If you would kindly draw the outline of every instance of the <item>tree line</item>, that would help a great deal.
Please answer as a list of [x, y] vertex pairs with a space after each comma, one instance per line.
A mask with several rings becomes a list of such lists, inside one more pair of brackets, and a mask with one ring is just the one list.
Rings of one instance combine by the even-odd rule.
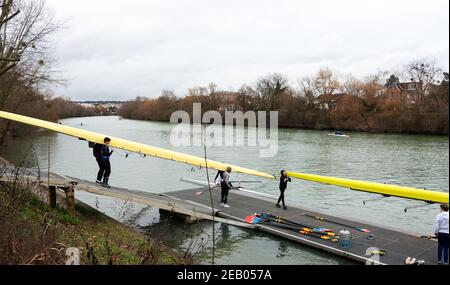
[[226, 110], [243, 111], [279, 111], [279, 127], [325, 130], [339, 130], [373, 132], [406, 133], [448, 135], [449, 126], [448, 95], [449, 73], [444, 72], [431, 60], [416, 60], [404, 66], [399, 73], [382, 72], [360, 79], [350, 75], [342, 75], [328, 68], [321, 69], [313, 76], [303, 77], [295, 83], [291, 82], [282, 74], [276, 73], [260, 78], [252, 84], [244, 84], [236, 91], [218, 89], [217, 85], [212, 83], [207, 86], [190, 87], [185, 97], [177, 97], [173, 91], [164, 90], [158, 98], [139, 97], [124, 104], [119, 110], [119, 115], [126, 118], [143, 120], [168, 121], [173, 111], [184, 110], [192, 115], [192, 103], [202, 103], [202, 111], [215, 110], [221, 112]]
[[[52, 121], [56, 121], [61, 118], [92, 115], [93, 111], [73, 103], [63, 98], [52, 96], [51, 90], [54, 85], [66, 83], [63, 79], [59, 78], [58, 73], [55, 69], [54, 61], [52, 57], [50, 36], [54, 34], [61, 28], [61, 24], [55, 22], [53, 15], [49, 13], [43, 0], [0, 0], [0, 110], [12, 112]], [[7, 137], [11, 135], [27, 134], [27, 128], [23, 126], [2, 120], [0, 124], [0, 146], [4, 143]]]

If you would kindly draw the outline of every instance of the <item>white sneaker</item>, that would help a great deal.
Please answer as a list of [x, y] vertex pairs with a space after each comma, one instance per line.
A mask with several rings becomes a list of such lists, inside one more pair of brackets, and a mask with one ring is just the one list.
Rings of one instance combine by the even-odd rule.
[[224, 203], [220, 203], [220, 206], [223, 207], [224, 207]]
[[227, 204], [223, 204], [225, 205], [222, 207], [229, 208], [231, 207]]

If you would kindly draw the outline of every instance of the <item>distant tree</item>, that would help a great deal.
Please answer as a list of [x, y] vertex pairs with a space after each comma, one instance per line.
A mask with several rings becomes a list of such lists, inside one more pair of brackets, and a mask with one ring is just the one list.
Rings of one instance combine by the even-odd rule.
[[212, 110], [218, 110], [221, 104], [219, 96], [216, 95], [218, 86], [214, 83], [209, 83], [208, 86], [209, 95], [210, 99], [210, 105]]
[[337, 90], [340, 88], [340, 84], [338, 80], [335, 78], [333, 73], [330, 69], [327, 68], [319, 70], [319, 71], [313, 79], [313, 87], [318, 95], [331, 95]]
[[345, 81], [340, 87], [342, 93], [346, 94], [350, 94], [357, 97], [361, 97], [363, 92], [364, 87], [364, 83], [353, 76], [352, 75], [348, 75], [345, 80]]
[[279, 99], [281, 95], [285, 92], [289, 90], [289, 84], [287, 79], [283, 74], [275, 73], [259, 79], [256, 84], [256, 88], [257, 94], [260, 99], [260, 108], [267, 111], [277, 110], [279, 106]]
[[340, 82], [335, 77], [333, 73], [330, 69], [326, 68], [320, 70], [312, 80], [312, 85], [313, 89], [317, 95], [321, 97], [320, 103], [328, 109], [332, 109], [333, 95], [340, 87]]
[[443, 75], [443, 79], [440, 83], [439, 85], [435, 85], [430, 91], [430, 97], [434, 99], [435, 106], [433, 106], [435, 110], [436, 109], [440, 110], [443, 112], [448, 112], [449, 96], [449, 73], [444, 71]]
[[175, 91], [171, 90], [164, 89], [161, 93], [161, 97], [165, 97], [170, 99], [171, 100], [175, 100], [177, 97], [174, 92]]
[[438, 80], [438, 75], [442, 73], [442, 69], [438, 67], [434, 61], [421, 60], [417, 60], [412, 62], [406, 66], [406, 75], [410, 81], [421, 83], [422, 87], [421, 94], [427, 94], [430, 89]]
[[391, 74], [389, 78], [386, 81], [385, 87], [386, 85], [386, 87], [393, 86], [400, 83], [400, 81], [398, 77], [393, 74]]
[[312, 79], [308, 77], [305, 77], [298, 81], [299, 87], [299, 95], [305, 98], [308, 105], [314, 105], [315, 97], [315, 95], [313, 85], [313, 81]]
[[[395, 75], [390, 76], [388, 80], [383, 79], [390, 73], [381, 73], [367, 77], [363, 81], [348, 75], [342, 84], [329, 69], [323, 69], [313, 77], [305, 77], [299, 81], [299, 88], [295, 90], [289, 87], [288, 79], [279, 74], [271, 74], [258, 80], [254, 86], [242, 85], [237, 93], [229, 91], [217, 91], [216, 86], [196, 87], [189, 89], [189, 96], [177, 99], [169, 92], [163, 92], [161, 97], [138, 102], [124, 104], [121, 113], [130, 113], [138, 119], [159, 120], [168, 120], [170, 110], [175, 106], [180, 109], [192, 114], [192, 103], [197, 102], [202, 103], [202, 111], [211, 110], [215, 105], [211, 103], [213, 95], [219, 98], [227, 98], [230, 94], [237, 109], [242, 111], [257, 110], [279, 110], [279, 127], [291, 127], [315, 129], [328, 129], [332, 128], [363, 131], [414, 133], [448, 134], [448, 91], [449, 75], [446, 71], [443, 75], [443, 80], [437, 84], [433, 84], [429, 95], [416, 104], [410, 104], [402, 92], [387, 94], [385, 83], [399, 83], [399, 78]], [[323, 108], [324, 104], [330, 104], [331, 108]], [[222, 100], [221, 106], [225, 106], [226, 100]]]
[[248, 85], [244, 85], [240, 87], [238, 91], [239, 95], [237, 96], [238, 108], [239, 109], [244, 112], [251, 110], [256, 111], [257, 107], [257, 101], [256, 103], [257, 93], [255, 89]]
[[217, 89], [218, 86], [214, 83], [213, 84], [212, 82], [208, 84], [208, 88], [209, 92], [210, 95], [215, 93]]

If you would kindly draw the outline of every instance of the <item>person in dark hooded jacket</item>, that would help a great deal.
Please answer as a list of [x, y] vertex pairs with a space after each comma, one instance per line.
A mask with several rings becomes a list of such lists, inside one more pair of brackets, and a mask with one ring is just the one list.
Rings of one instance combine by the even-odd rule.
[[111, 173], [110, 156], [112, 155], [113, 151], [109, 149], [109, 144], [111, 139], [107, 137], [104, 140], [104, 144], [95, 144], [93, 148], [93, 154], [97, 162], [99, 167], [99, 171], [98, 171], [96, 183], [104, 185], [106, 187], [110, 188], [108, 183], [109, 177]]
[[283, 209], [287, 210], [287, 206], [285, 205], [284, 194], [287, 187], [288, 182], [291, 182], [291, 178], [287, 176], [287, 174], [285, 170], [282, 170], [281, 172], [279, 188], [280, 192], [280, 194], [276, 207], [280, 208], [280, 203], [281, 201], [283, 205]]

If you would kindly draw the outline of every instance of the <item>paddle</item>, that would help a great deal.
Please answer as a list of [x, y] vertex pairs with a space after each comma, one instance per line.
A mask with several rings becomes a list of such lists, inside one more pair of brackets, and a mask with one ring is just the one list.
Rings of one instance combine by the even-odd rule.
[[260, 216], [264, 218], [266, 218], [274, 220], [275, 222], [282, 223], [292, 224], [293, 225], [303, 227], [314, 229], [319, 229], [324, 232], [332, 232], [332, 230], [331, 229], [321, 228], [305, 224], [298, 223], [279, 216], [275, 216], [268, 213], [262, 213]]
[[210, 190], [211, 190], [215, 189], [221, 186], [214, 186], [214, 187], [206, 189], [207, 190], [200, 191], [195, 193], [196, 196], [197, 194], [197, 196], [201, 195]]
[[269, 225], [282, 228], [293, 230], [297, 232], [304, 233], [308, 232], [311, 233], [316, 233], [321, 235], [330, 236], [335, 236], [335, 234], [331, 232], [325, 231], [326, 229], [310, 227], [306, 226], [292, 225], [279, 223], [279, 222], [272, 221], [271, 219], [259, 217], [258, 215], [254, 215], [250, 216], [247, 216], [244, 220], [248, 223], [254, 224], [258, 224], [262, 223], [266, 225]]
[[365, 233], [370, 233], [370, 230], [363, 228], [356, 227], [354, 226], [339, 222], [331, 220], [329, 220], [325, 218], [318, 216], [316, 216], [304, 213], [303, 215], [323, 221], [339, 225], [354, 229]]
[[[209, 189], [205, 189], [207, 190], [197, 192], [194, 194], [198, 196], [203, 194], [208, 191], [209, 191]], [[220, 185], [216, 186], [215, 186], [211, 188], [211, 190], [221, 187]], [[238, 189], [241, 187], [230, 187], [229, 189], [231, 190], [232, 189]]]

